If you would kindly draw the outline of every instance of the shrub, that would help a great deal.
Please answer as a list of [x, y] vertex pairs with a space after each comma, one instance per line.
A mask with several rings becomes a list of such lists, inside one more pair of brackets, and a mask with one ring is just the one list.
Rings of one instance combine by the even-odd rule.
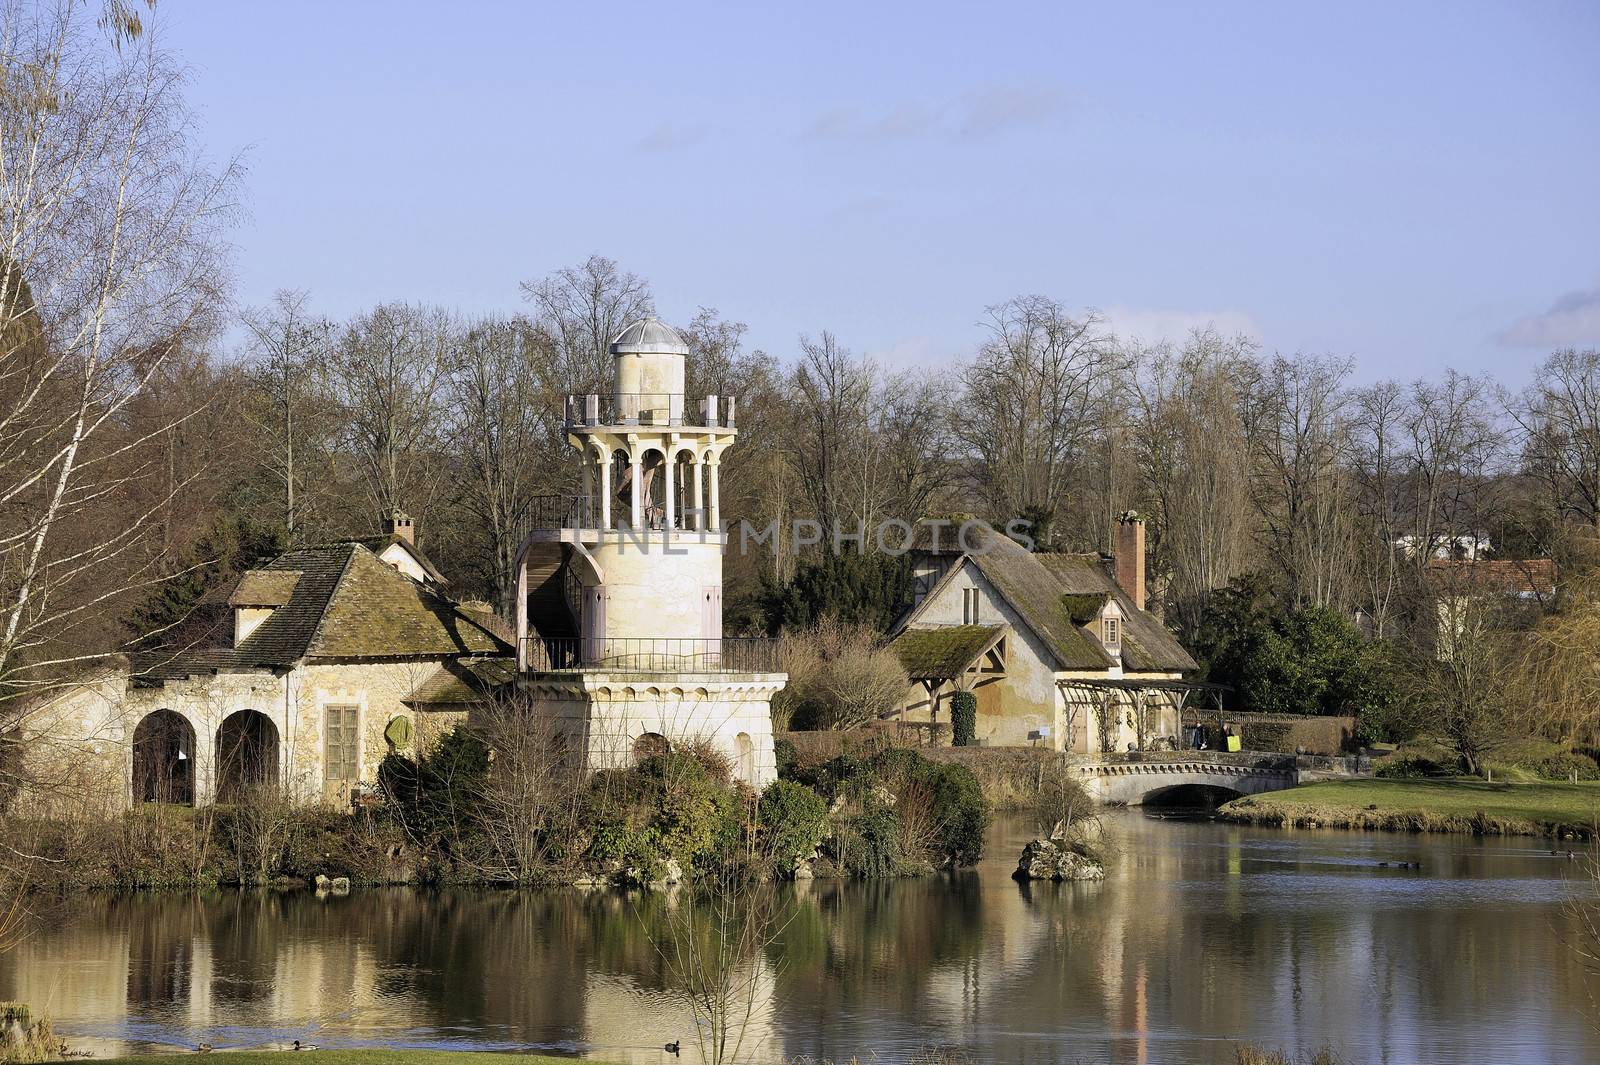
[[848, 874], [868, 878], [895, 877], [902, 869], [901, 823], [892, 810], [881, 804], [874, 803], [865, 812], [845, 822], [835, 836], [836, 858]]
[[590, 827], [591, 839], [584, 857], [602, 864], [621, 862], [625, 868], [637, 869], [641, 880], [659, 879], [667, 858], [677, 859], [684, 871], [711, 872], [734, 861], [744, 838], [744, 821], [737, 792], [719, 782], [696, 757], [679, 750], [645, 759], [635, 769], [600, 772], [591, 777], [579, 821]]
[[952, 865], [974, 865], [982, 856], [984, 835], [990, 820], [989, 810], [976, 777], [967, 766], [951, 763], [929, 763], [936, 771], [933, 791], [936, 815], [943, 830], [942, 857]]
[[779, 780], [768, 786], [761, 796], [759, 807], [759, 823], [764, 836], [764, 849], [777, 875], [789, 875], [797, 862], [811, 856], [818, 848], [827, 829], [828, 808], [824, 800], [813, 791], [791, 781]]
[[874, 721], [900, 708], [910, 682], [895, 653], [880, 644], [877, 633], [866, 626], [845, 624], [829, 618], [806, 631], [787, 633], [782, 642], [783, 667], [791, 679], [774, 700], [773, 709], [776, 722], [798, 730], [851, 728]]
[[777, 772], [780, 778], [789, 778], [792, 774], [798, 759], [796, 747], [792, 742], [786, 739], [775, 740], [774, 753]]
[[1392, 757], [1378, 764], [1374, 771], [1375, 776], [1388, 779], [1409, 779], [1444, 776], [1449, 774], [1449, 768], [1441, 763], [1420, 755], [1411, 754]]
[[954, 746], [973, 746], [975, 742], [977, 702], [974, 692], [958, 691], [951, 696], [951, 717], [953, 741]]
[[1577, 752], [1560, 752], [1541, 759], [1530, 767], [1541, 777], [1547, 780], [1565, 781], [1571, 779], [1574, 773], [1578, 780], [1593, 780], [1600, 779], [1600, 765], [1589, 755]]

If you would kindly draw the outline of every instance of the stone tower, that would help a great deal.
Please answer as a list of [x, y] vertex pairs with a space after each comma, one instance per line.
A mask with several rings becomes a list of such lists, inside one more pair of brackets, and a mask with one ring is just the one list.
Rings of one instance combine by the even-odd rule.
[[685, 396], [686, 343], [670, 326], [650, 317], [630, 325], [613, 341], [614, 383], [612, 393], [569, 396], [564, 419], [567, 441], [579, 454], [581, 491], [575, 496], [544, 499], [519, 559], [517, 609], [520, 684], [559, 727], [571, 753], [589, 769], [617, 767], [676, 743], [707, 740], [725, 750], [741, 780], [760, 787], [775, 777], [769, 699], [784, 683], [769, 642], [724, 638], [722, 630], [722, 558], [725, 540], [720, 511], [719, 459], [736, 437], [734, 400], [710, 395], [692, 401]]

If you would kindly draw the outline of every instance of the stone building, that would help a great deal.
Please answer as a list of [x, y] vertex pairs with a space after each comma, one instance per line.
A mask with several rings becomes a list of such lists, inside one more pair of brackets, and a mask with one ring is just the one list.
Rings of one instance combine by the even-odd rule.
[[246, 573], [214, 605], [224, 608], [229, 622], [214, 639], [177, 652], [142, 652], [39, 701], [25, 721], [27, 748], [40, 777], [74, 782], [50, 795], [50, 806], [78, 805], [83, 813], [102, 813], [146, 800], [198, 804], [229, 798], [252, 784], [278, 784], [295, 801], [347, 807], [355, 790], [374, 782], [378, 765], [388, 752], [417, 753], [465, 714], [478, 695], [509, 676], [513, 646], [506, 627], [488, 611], [467, 608], [444, 596], [404, 523], [375, 550], [360, 541], [292, 550]]
[[734, 398], [711, 395], [692, 403], [684, 396], [687, 345], [673, 329], [652, 317], [630, 325], [611, 346], [615, 375], [613, 392], [570, 397], [565, 417], [567, 440], [579, 456], [581, 493], [548, 501], [519, 555], [516, 629], [520, 685], [536, 713], [552, 724], [575, 763], [587, 770], [627, 766], [637, 758], [685, 742], [705, 742], [723, 750], [739, 779], [760, 787], [776, 778], [769, 700], [785, 683], [766, 642], [724, 638], [722, 630], [722, 557], [726, 540], [720, 512], [720, 461], [737, 436]]
[[958, 690], [970, 690], [978, 700], [977, 742], [998, 746], [1035, 745], [1077, 752], [1115, 751], [1178, 744], [1183, 700], [1197, 686], [1184, 678], [1199, 667], [1161, 621], [1145, 609], [1144, 525], [1131, 514], [1120, 521], [1113, 573], [1099, 554], [1035, 553], [979, 522], [945, 530], [938, 540], [920, 532], [914, 555], [914, 603], [895, 625], [892, 645], [914, 682], [898, 718], [947, 737], [949, 695]]

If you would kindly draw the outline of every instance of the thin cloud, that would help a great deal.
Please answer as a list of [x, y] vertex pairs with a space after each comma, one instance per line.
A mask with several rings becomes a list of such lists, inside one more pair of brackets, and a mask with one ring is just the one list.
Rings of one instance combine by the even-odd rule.
[[986, 137], [1014, 129], [1042, 125], [1063, 117], [1066, 111], [1066, 98], [1055, 89], [1031, 87], [988, 87], [967, 94], [960, 107], [965, 113], [958, 130], [963, 137]]
[[1191, 311], [1167, 309], [1137, 309], [1125, 307], [1112, 307], [1104, 310], [1103, 314], [1111, 328], [1119, 337], [1149, 343], [1165, 341], [1182, 342], [1193, 330], [1211, 328], [1226, 337], [1240, 336], [1261, 340], [1261, 329], [1248, 313], [1236, 310]]
[[925, 138], [976, 139], [1042, 125], [1061, 119], [1067, 112], [1067, 98], [1056, 89], [1037, 86], [984, 86], [941, 101], [902, 101], [881, 112], [865, 112], [856, 108], [833, 108], [818, 115], [801, 135], [808, 140], [832, 140], [876, 143]]
[[669, 123], [664, 123], [636, 142], [635, 146], [638, 151], [650, 154], [663, 154], [694, 146], [705, 139], [707, 132], [705, 127], [696, 125], [680, 126]]
[[1545, 312], [1522, 318], [1497, 335], [1496, 340], [1502, 345], [1516, 347], [1558, 347], [1600, 343], [1600, 284], [1586, 290], [1577, 290], [1561, 295]]

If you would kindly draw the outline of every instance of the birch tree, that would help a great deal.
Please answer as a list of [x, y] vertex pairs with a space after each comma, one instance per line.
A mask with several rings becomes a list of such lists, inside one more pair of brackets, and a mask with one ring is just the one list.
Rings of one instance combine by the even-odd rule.
[[162, 501], [127, 507], [114, 522], [103, 520], [107, 501], [140, 498], [129, 487], [160, 469], [150, 447], [188, 415], [180, 410], [165, 424], [133, 423], [123, 416], [171, 358], [212, 327], [226, 273], [220, 235], [232, 205], [236, 171], [208, 166], [192, 145], [193, 123], [182, 98], [183, 79], [150, 32], [118, 36], [116, 46], [87, 26], [77, 5], [40, 9], [11, 4], [0, 10], [0, 734], [17, 725], [24, 693], [106, 652], [74, 649], [66, 638], [75, 626], [162, 574], [145, 548], [152, 517]]

